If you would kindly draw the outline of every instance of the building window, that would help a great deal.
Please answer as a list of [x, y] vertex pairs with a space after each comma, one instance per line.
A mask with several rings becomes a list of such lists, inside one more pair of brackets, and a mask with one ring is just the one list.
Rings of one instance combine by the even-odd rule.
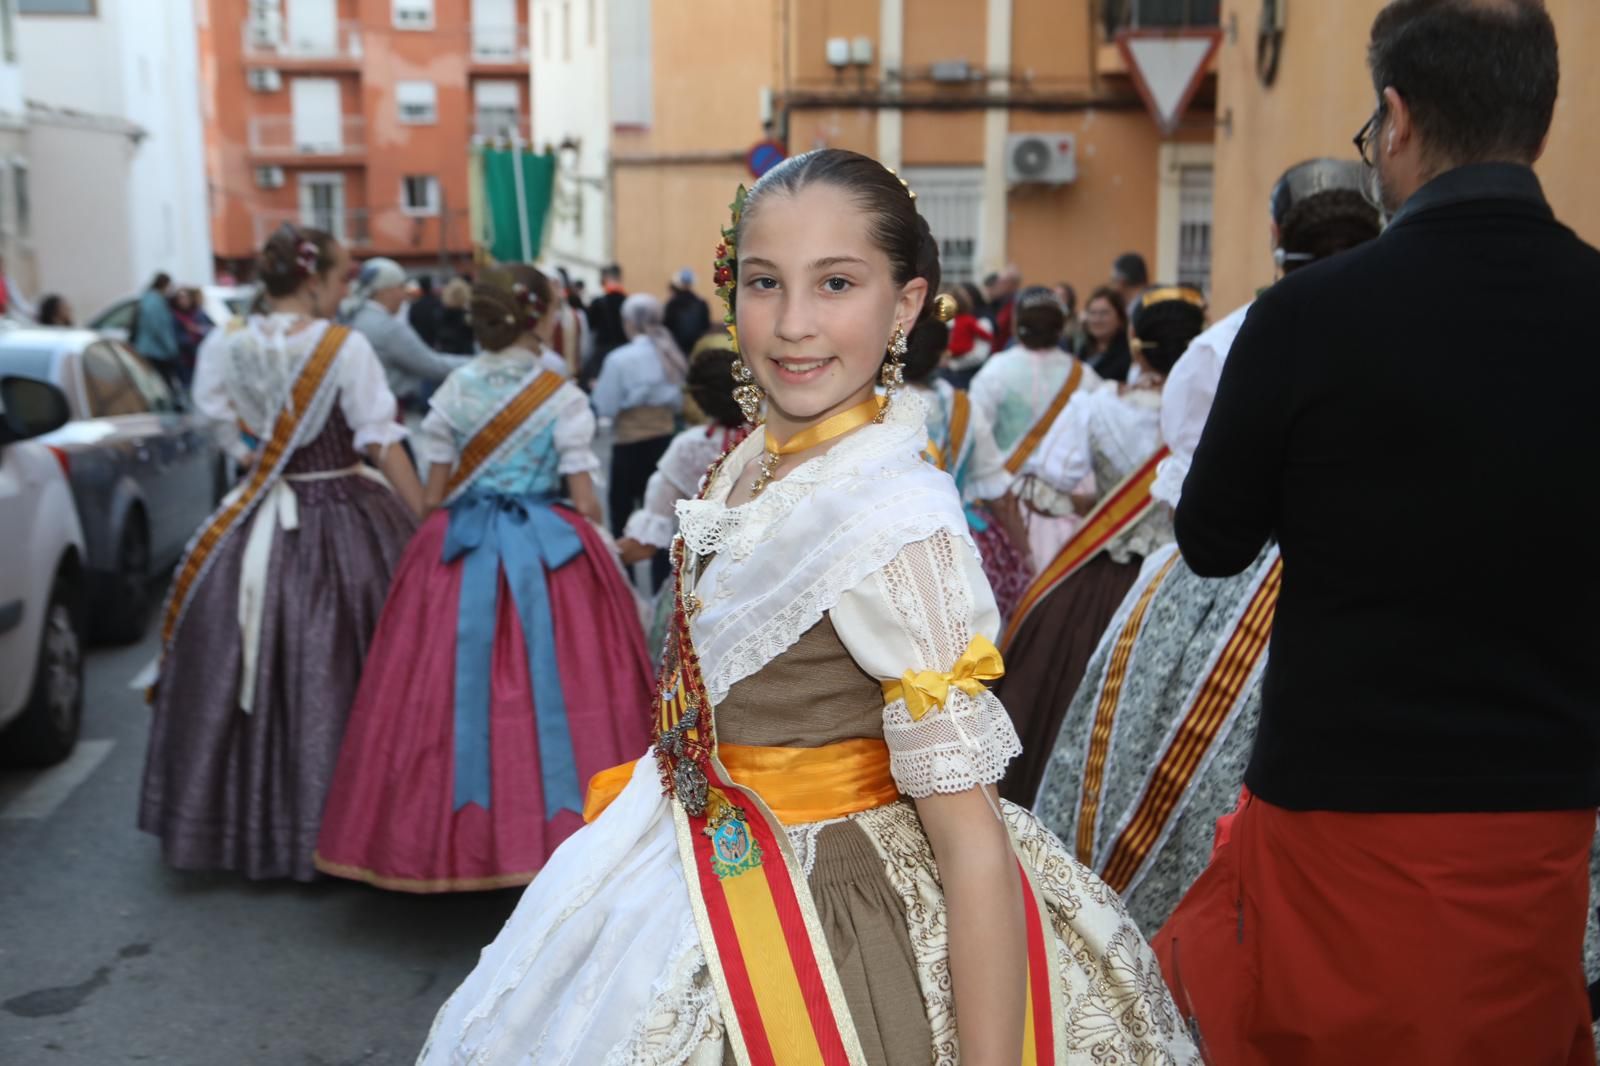
[[12, 186], [16, 223], [16, 231], [19, 237], [27, 240], [31, 235], [31, 199], [28, 168], [26, 162], [14, 161], [11, 165]]
[[19, 0], [18, 7], [19, 14], [30, 15], [38, 14], [51, 15], [79, 15], [92, 16], [97, 13], [95, 0]]
[[510, 138], [514, 135], [525, 136], [521, 120], [521, 99], [519, 82], [504, 80], [480, 80], [475, 82], [473, 88], [476, 136], [486, 139]]
[[440, 209], [440, 200], [438, 179], [431, 175], [412, 175], [402, 178], [402, 209], [406, 214], [416, 216], [433, 216], [438, 214]]
[[434, 83], [426, 81], [401, 81], [396, 84], [396, 94], [399, 121], [404, 124], [434, 124], [437, 120], [437, 89]]
[[301, 223], [328, 233], [338, 240], [347, 240], [344, 175], [336, 173], [304, 173], [298, 177], [298, 188]]
[[1209, 165], [1186, 165], [1181, 168], [1179, 176], [1179, 237], [1177, 282], [1198, 287], [1204, 292], [1210, 292], [1213, 191], [1213, 168]]
[[938, 243], [942, 279], [951, 283], [977, 280], [979, 275], [979, 238], [982, 220], [984, 173], [983, 167], [924, 167], [907, 169], [903, 175], [918, 194], [917, 206]]
[[434, 28], [434, 0], [393, 0], [393, 24], [397, 29], [412, 30], [430, 30]]
[[610, 10], [616, 16], [608, 26], [612, 115], [613, 125], [623, 127], [649, 127], [653, 121], [652, 9], [650, 0], [614, 0]]

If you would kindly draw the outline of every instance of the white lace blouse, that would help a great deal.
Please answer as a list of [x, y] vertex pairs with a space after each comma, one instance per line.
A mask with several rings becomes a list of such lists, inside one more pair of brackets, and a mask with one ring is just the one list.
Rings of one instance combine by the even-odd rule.
[[628, 518], [623, 535], [644, 544], [660, 548], [669, 548], [677, 527], [675, 508], [678, 501], [693, 496], [697, 491], [709, 467], [726, 450], [731, 430], [713, 424], [692, 426], [680, 432], [668, 446], [647, 484], [642, 505]]
[[[476, 429], [493, 414], [537, 365], [550, 369], [543, 357], [521, 347], [479, 354], [449, 376], [431, 398], [429, 411], [420, 427], [414, 444], [424, 476], [431, 464], [454, 465], [460, 450]], [[534, 415], [535, 420], [554, 419], [552, 443], [559, 456], [558, 474], [597, 473], [601, 464], [591, 448], [596, 422], [585, 395], [569, 381], [561, 386]]]
[[[271, 433], [273, 420], [287, 400], [295, 380], [331, 323], [320, 320], [291, 333], [301, 320], [296, 316], [274, 314], [249, 317], [242, 326], [213, 331], [222, 335], [198, 355], [192, 391], [196, 407], [212, 424], [220, 444], [238, 460], [252, 451], [241, 437], [240, 422], [262, 441]], [[336, 400], [354, 434], [354, 446], [359, 450], [371, 445], [387, 446], [405, 439], [406, 429], [397, 421], [395, 400], [373, 347], [360, 333], [349, 332], [331, 369], [335, 388], [326, 389], [303, 418], [300, 441], [310, 441], [322, 430]]]
[[[927, 444], [922, 400], [903, 391], [894, 401], [884, 424], [864, 427], [770, 485], [761, 496], [734, 508], [724, 504], [739, 474], [762, 450], [762, 433], [752, 434], [722, 465], [703, 500], [684, 500], [677, 505], [681, 531], [690, 552], [713, 557], [693, 583], [701, 608], [690, 621], [709, 696], [718, 703], [736, 683], [781, 655], [826, 614], [855, 663], [879, 681], [900, 681], [907, 672], [952, 672], [976, 635], [997, 640], [1000, 619], [950, 476], [920, 458]], [[884, 732], [900, 792], [915, 799], [995, 783], [1021, 747], [1005, 709], [987, 689], [975, 697], [953, 686], [945, 702], [914, 721], [902, 698], [884, 708]]]

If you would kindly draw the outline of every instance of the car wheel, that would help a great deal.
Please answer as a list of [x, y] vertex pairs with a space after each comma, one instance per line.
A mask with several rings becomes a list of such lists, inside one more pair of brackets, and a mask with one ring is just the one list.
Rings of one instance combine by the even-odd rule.
[[133, 643], [141, 639], [146, 631], [150, 609], [150, 548], [142, 514], [136, 510], [128, 515], [119, 545], [116, 571], [113, 575], [109, 608], [102, 616], [99, 635], [109, 642], [117, 644]]
[[8, 764], [30, 766], [48, 766], [67, 758], [76, 744], [81, 724], [83, 689], [82, 643], [69, 584], [58, 579], [47, 608], [32, 692], [25, 710], [0, 739]]

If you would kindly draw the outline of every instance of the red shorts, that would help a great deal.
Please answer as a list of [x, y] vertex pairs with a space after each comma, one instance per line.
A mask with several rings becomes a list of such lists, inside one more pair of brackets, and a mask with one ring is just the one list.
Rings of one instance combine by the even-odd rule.
[[1593, 1066], [1595, 1059], [1582, 957], [1596, 811], [1467, 814], [1356, 814], [1288, 811], [1247, 795], [1209, 865], [1153, 941], [1180, 1012], [1193, 1018], [1211, 1066]]

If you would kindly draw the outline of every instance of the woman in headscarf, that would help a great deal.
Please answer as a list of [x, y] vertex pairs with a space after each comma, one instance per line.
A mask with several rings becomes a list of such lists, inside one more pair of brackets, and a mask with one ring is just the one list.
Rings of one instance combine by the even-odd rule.
[[349, 296], [340, 306], [339, 320], [364, 336], [375, 351], [385, 370], [390, 389], [402, 404], [418, 399], [425, 384], [437, 385], [454, 370], [466, 364], [466, 357], [437, 354], [432, 350], [398, 312], [405, 302], [407, 280], [403, 269], [393, 260], [380, 257], [365, 261], [358, 272]]
[[[608, 503], [613, 534], [621, 538], [630, 515], [643, 501], [648, 481], [674, 437], [683, 403], [682, 393], [688, 362], [664, 325], [662, 304], [647, 293], [628, 297], [622, 307], [623, 326], [629, 342], [607, 355], [591, 399], [598, 415], [613, 420], [613, 451]], [[659, 556], [653, 569], [653, 584], [660, 585], [669, 567], [664, 556]]]

